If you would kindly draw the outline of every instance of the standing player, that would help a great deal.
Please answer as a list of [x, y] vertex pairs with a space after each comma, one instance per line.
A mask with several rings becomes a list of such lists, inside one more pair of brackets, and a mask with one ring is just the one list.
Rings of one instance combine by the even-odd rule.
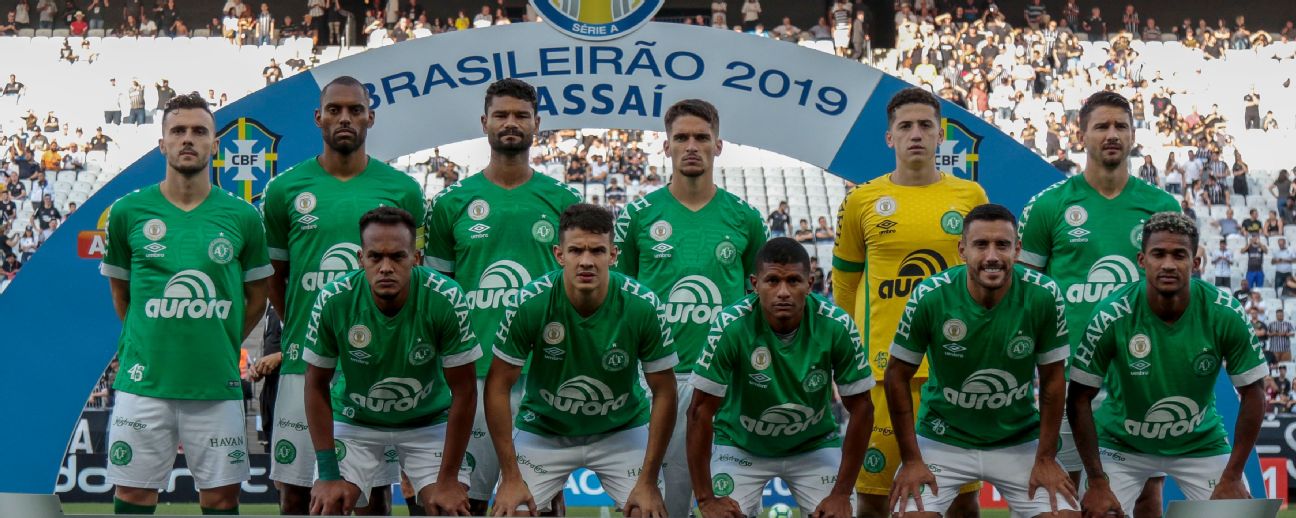
[[[618, 253], [612, 242], [613, 222], [610, 212], [600, 207], [580, 203], [567, 208], [560, 217], [559, 242], [552, 250], [562, 268], [541, 277], [523, 289], [516, 309], [509, 309], [498, 331], [495, 356], [486, 384], [486, 410], [492, 438], [501, 463], [501, 481], [495, 501], [495, 516], [551, 510], [550, 500], [562, 492], [572, 471], [583, 466], [596, 473], [608, 493], [627, 516], [668, 517], [657, 481], [674, 418], [676, 393], [672, 368], [679, 362], [656, 295], [629, 276], [607, 271]], [[509, 396], [529, 358], [532, 364], [514, 434]], [[640, 367], [651, 391], [651, 405], [640, 384]]]
[[[324, 144], [321, 154], [300, 163], [272, 180], [267, 188], [263, 208], [267, 240], [275, 273], [270, 282], [270, 299], [285, 324], [282, 335], [283, 351], [271, 445], [274, 459], [270, 475], [280, 489], [280, 511], [286, 514], [307, 514], [315, 470], [310, 433], [305, 427], [306, 417], [303, 395], [307, 365], [303, 358], [311, 313], [318, 291], [333, 280], [359, 268], [360, 235], [356, 223], [365, 212], [377, 206], [399, 207], [409, 212], [422, 223], [424, 203], [420, 186], [409, 176], [366, 154], [366, 132], [374, 125], [374, 112], [369, 109], [367, 95], [360, 81], [344, 75], [324, 86], [315, 118]], [[370, 498], [376, 514], [385, 514], [391, 484], [398, 482], [399, 473], [393, 464]], [[422, 228], [417, 234], [421, 246]]]
[[204, 514], [238, 514], [239, 485], [250, 478], [239, 366], [240, 345], [262, 316], [266, 302], [266, 279], [271, 273], [263, 229], [256, 208], [211, 184], [209, 168], [216, 142], [213, 115], [199, 93], [174, 97], [164, 109], [159, 147], [168, 162], [163, 182], [134, 191], [115, 202], [110, 210], [107, 249], [100, 271], [110, 279], [114, 308], [124, 324], [117, 352], [122, 369], [113, 386], [118, 392], [109, 437], [108, 481], [116, 485], [114, 507], [117, 514], [154, 514], [159, 490], [165, 487], [179, 444], [184, 444], [188, 468], [193, 472]]
[[[468, 514], [468, 470], [460, 470], [469, 435], [476, 400], [473, 362], [482, 354], [467, 320], [468, 309], [460, 287], [452, 280], [421, 265], [421, 254], [415, 246], [417, 221], [405, 210], [381, 206], [365, 213], [359, 220], [362, 248], [358, 254], [363, 270], [352, 271], [323, 287], [311, 309], [304, 359], [309, 364], [304, 395], [309, 428], [320, 476], [311, 491], [310, 515], [349, 515], [356, 503], [364, 505], [370, 489], [390, 476], [388, 467], [397, 462], [411, 481], [419, 502], [431, 515]], [[334, 383], [335, 369], [341, 372]]]
[[[1020, 250], [1015, 216], [1003, 206], [990, 204], [976, 207], [965, 217], [959, 253], [965, 264], [931, 276], [914, 289], [896, 332], [886, 379], [888, 402], [903, 458], [891, 495], [891, 508], [908, 516], [938, 517], [948, 509], [958, 487], [981, 479], [993, 483], [1018, 517], [1059, 516], [1079, 518], [1074, 485], [1056, 459], [1058, 431], [1065, 405], [1065, 360], [1070, 352], [1061, 292], [1054, 281], [1037, 272], [1015, 264]], [[930, 375], [923, 387], [916, 435], [908, 385], [924, 356], [929, 361]], [[1035, 409], [1034, 382], [1037, 370], [1039, 375], [1039, 409]]]
[[[1022, 213], [1021, 231], [1022, 263], [1045, 273], [1059, 284], [1067, 303], [1067, 318], [1073, 352], [1082, 340], [1085, 327], [1096, 303], [1118, 288], [1141, 277], [1135, 262], [1142, 236], [1141, 227], [1152, 214], [1163, 211], [1179, 212], [1179, 204], [1171, 195], [1128, 173], [1128, 156], [1134, 144], [1133, 118], [1130, 103], [1117, 93], [1102, 91], [1089, 96], [1080, 110], [1079, 119], [1086, 152], [1085, 172], [1054, 184], [1032, 198]], [[1081, 467], [1068, 422], [1064, 419], [1061, 431], [1062, 444], [1059, 450], [1059, 460], [1078, 485]], [[1161, 516], [1160, 496], [1164, 478], [1158, 477], [1151, 481], [1135, 515], [1141, 518]]]
[[[898, 92], [887, 105], [888, 127], [886, 143], [895, 150], [896, 171], [851, 189], [839, 211], [832, 275], [835, 303], [865, 326], [875, 379], [883, 379], [890, 346], [908, 294], [925, 278], [959, 263], [957, 248], [964, 216], [974, 207], [988, 202], [984, 190], [977, 184], [936, 170], [935, 154], [944, 137], [939, 100], [928, 91], [912, 87]], [[873, 391], [874, 429], [856, 485], [861, 517], [889, 517], [888, 498], [900, 458], [884, 391]], [[964, 495], [955, 500], [949, 516], [976, 515], [978, 485], [963, 488]], [[927, 377], [927, 366], [921, 363], [910, 386], [912, 400], [917, 401], [919, 389]]]
[[[1266, 401], [1262, 382], [1267, 372], [1263, 354], [1237, 300], [1206, 282], [1189, 276], [1197, 261], [1198, 232], [1192, 220], [1179, 213], [1158, 213], [1144, 225], [1138, 261], [1149, 277], [1118, 289], [1098, 304], [1075, 353], [1068, 399], [1068, 413], [1088, 481], [1082, 504], [1087, 513], [1101, 515], [1131, 509], [1148, 479], [1161, 473], [1170, 475], [1190, 500], [1251, 498], [1242, 471], [1258, 435]], [[1214, 387], [1222, 362], [1241, 398], [1232, 448], [1215, 405]], [[1095, 412], [1092, 400], [1104, 386], [1109, 396]]]
[[665, 492], [669, 517], [687, 516], [692, 506], [691, 487], [686, 456], [685, 419], [693, 390], [688, 379], [704, 346], [711, 320], [726, 306], [745, 296], [747, 279], [754, 273], [754, 256], [767, 237], [763, 219], [755, 208], [714, 184], [714, 158], [721, 153], [723, 144], [719, 137], [720, 117], [713, 104], [692, 98], [673, 104], [664, 115], [667, 136], [663, 151], [671, 158], [674, 176], [667, 188], [654, 191], [626, 207], [616, 222], [616, 244], [621, 252], [616, 267], [622, 273], [638, 279], [655, 292], [667, 295], [663, 305], [680, 360], [675, 369], [679, 408], [665, 463]]
[[[580, 201], [579, 193], [549, 177], [533, 171], [529, 164], [529, 150], [541, 120], [536, 114], [536, 89], [519, 79], [504, 79], [492, 84], [485, 93], [485, 112], [480, 121], [491, 149], [491, 159], [481, 174], [470, 176], [446, 188], [433, 199], [427, 217], [428, 237], [425, 258], [426, 264], [457, 279], [466, 292], [475, 334], [480, 338], [484, 355], [476, 366], [479, 398], [484, 394], [484, 380], [490, 365], [492, 345], [506, 308], [516, 307], [519, 290], [535, 278], [558, 267], [551, 249], [556, 241], [559, 216], [565, 208]], [[499, 475], [499, 466], [486, 422], [484, 401], [479, 400], [468, 450], [468, 465], [474, 466], [469, 494], [473, 515], [484, 516]], [[519, 386], [512, 396], [515, 413], [521, 395]]]
[[[863, 343], [850, 316], [819, 295], [810, 295], [810, 259], [804, 248], [792, 238], [772, 238], [757, 252], [757, 271], [750, 280], [757, 292], [729, 306], [716, 319], [690, 381], [695, 390], [688, 412], [688, 461], [702, 517], [758, 516], [763, 488], [775, 476], [787, 482], [805, 516], [853, 518], [852, 486], [861, 464], [872, 425], [872, 403], [867, 394], [875, 384]], [[834, 382], [851, 416], [843, 438], [831, 408]]]

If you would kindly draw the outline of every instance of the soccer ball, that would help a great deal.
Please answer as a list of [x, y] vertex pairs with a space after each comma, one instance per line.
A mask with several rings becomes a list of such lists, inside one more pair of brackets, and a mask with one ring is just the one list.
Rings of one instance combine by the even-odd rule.
[[793, 515], [793, 510], [789, 505], [782, 503], [778, 503], [771, 506], [767, 509], [766, 516], [768, 518], [791, 518]]

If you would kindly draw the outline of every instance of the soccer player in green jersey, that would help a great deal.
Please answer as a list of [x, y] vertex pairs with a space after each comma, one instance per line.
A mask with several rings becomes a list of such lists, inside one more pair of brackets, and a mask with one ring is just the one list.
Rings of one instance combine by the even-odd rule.
[[[267, 187], [263, 210], [269, 253], [276, 274], [270, 278], [270, 301], [284, 322], [279, 384], [275, 401], [275, 422], [266, 424], [272, 427], [271, 450], [273, 457], [270, 474], [280, 491], [280, 512], [286, 514], [308, 514], [310, 490], [315, 478], [315, 460], [305, 453], [313, 450], [306, 420], [303, 394], [307, 365], [302, 357], [313, 305], [320, 288], [359, 267], [360, 233], [355, 223], [367, 210], [380, 206], [398, 207], [410, 212], [420, 224], [415, 245], [421, 247], [424, 202], [420, 186], [409, 176], [366, 154], [366, 136], [375, 121], [362, 83], [349, 76], [341, 76], [324, 86], [314, 118], [322, 133], [323, 147], [321, 153], [300, 163], [272, 180]], [[369, 500], [376, 514], [386, 514], [391, 484], [398, 481], [399, 473], [392, 464]]]
[[361, 270], [350, 272], [322, 288], [311, 310], [304, 359], [309, 364], [304, 397], [310, 433], [319, 474], [311, 493], [310, 514], [349, 514], [357, 503], [363, 505], [371, 488], [386, 477], [387, 466], [398, 463], [411, 482], [419, 501], [431, 515], [466, 515], [469, 509], [467, 495], [468, 469], [461, 469], [476, 402], [473, 362], [482, 354], [468, 322], [468, 309], [461, 288], [453, 280], [419, 264], [423, 258], [415, 246], [417, 224], [409, 212], [395, 207], [379, 207], [364, 214], [359, 221]]
[[237, 514], [240, 483], [250, 478], [239, 367], [240, 345], [264, 313], [266, 301], [266, 279], [271, 273], [264, 233], [256, 208], [211, 184], [209, 166], [216, 144], [213, 115], [198, 93], [174, 97], [164, 109], [159, 147], [167, 162], [164, 181], [129, 193], [111, 206], [107, 228], [108, 244], [100, 271], [109, 278], [114, 308], [124, 323], [117, 350], [121, 368], [113, 385], [118, 394], [109, 431], [108, 481], [116, 485], [114, 504], [117, 514], [154, 514], [159, 490], [166, 486], [178, 446], [183, 443], [188, 467], [193, 472], [204, 514]]
[[664, 117], [667, 136], [663, 150], [671, 158], [674, 174], [667, 188], [654, 191], [626, 207], [616, 222], [616, 244], [620, 250], [616, 268], [664, 296], [664, 311], [676, 342], [680, 363], [675, 367], [679, 409], [664, 466], [665, 490], [669, 516], [687, 516], [692, 505], [691, 486], [686, 457], [685, 416], [693, 390], [688, 383], [715, 314], [745, 296], [747, 278], [754, 273], [754, 256], [767, 237], [763, 219], [757, 210], [738, 197], [714, 185], [714, 158], [721, 153], [723, 144], [719, 137], [720, 117], [714, 106], [704, 100], [691, 99], [678, 102], [668, 109]]
[[[916, 287], [905, 306], [890, 352], [891, 357], [884, 382], [903, 460], [890, 494], [890, 508], [907, 516], [938, 518], [948, 511], [959, 487], [978, 480], [990, 482], [1001, 493], [1016, 516], [1033, 517], [1053, 516], [1079, 518], [1075, 486], [1056, 459], [1058, 433], [1065, 404], [1065, 360], [1070, 352], [1061, 291], [1052, 279], [1016, 264], [1020, 249], [1015, 216], [1004, 206], [987, 203], [974, 208], [964, 217], [958, 251], [964, 264], [929, 277]], [[908, 384], [926, 356], [930, 374], [922, 388], [916, 433]], [[1035, 408], [1034, 387], [1036, 372], [1039, 376], [1039, 409]]]
[[[775, 476], [786, 481], [805, 517], [853, 517], [853, 487], [872, 430], [873, 409], [869, 392], [875, 385], [866, 348], [851, 317], [823, 296], [810, 294], [810, 259], [804, 248], [792, 238], [780, 237], [763, 244], [755, 259], [757, 269], [750, 280], [756, 291], [724, 309], [715, 319], [689, 382], [695, 390], [688, 411], [687, 447], [693, 486], [703, 518], [758, 516], [763, 488]], [[850, 415], [844, 439], [831, 409], [834, 383]]]
[[[1131, 509], [1146, 480], [1161, 473], [1171, 476], [1189, 500], [1251, 498], [1242, 469], [1257, 440], [1265, 403], [1263, 380], [1268, 371], [1258, 339], [1254, 336], [1239, 303], [1228, 293], [1189, 275], [1201, 258], [1196, 253], [1199, 237], [1194, 221], [1179, 213], [1157, 213], [1144, 225], [1138, 262], [1148, 276], [1117, 290], [1097, 305], [1074, 355], [1067, 408], [1088, 484], [1081, 504], [1088, 515], [1100, 516]], [[1232, 447], [1215, 403], [1214, 385], [1222, 366], [1240, 395], [1240, 410], [1235, 425]], [[1104, 386], [1109, 396], [1095, 412], [1092, 400]]]
[[[604, 208], [580, 203], [567, 208], [560, 217], [559, 240], [553, 251], [562, 269], [544, 275], [523, 289], [516, 309], [509, 309], [498, 331], [492, 364], [486, 383], [486, 409], [491, 435], [501, 463], [501, 481], [495, 500], [494, 516], [551, 510], [550, 499], [561, 493], [571, 472], [583, 466], [596, 473], [607, 492], [627, 516], [667, 517], [657, 477], [677, 410], [673, 369], [678, 359], [656, 295], [633, 278], [607, 270], [618, 254], [612, 242], [612, 215]], [[516, 422], [516, 436], [511, 425], [510, 393], [528, 359], [532, 367]], [[652, 392], [651, 401], [644, 393], [639, 370]]]
[[[579, 192], [531, 169], [528, 152], [541, 121], [536, 112], [536, 88], [518, 79], [504, 79], [487, 88], [481, 125], [491, 149], [490, 161], [484, 170], [447, 187], [433, 198], [427, 216], [426, 264], [456, 279], [466, 291], [474, 332], [481, 341], [484, 357], [477, 363], [478, 393], [481, 398], [497, 329], [506, 310], [515, 307], [520, 289], [534, 279], [558, 267], [551, 249], [556, 242], [558, 218], [565, 208], [582, 200]], [[499, 464], [489, 435], [483, 401], [479, 401], [468, 450], [469, 464], [474, 466], [469, 494], [474, 515], [484, 515], [499, 475]], [[521, 396], [521, 386], [511, 395], [515, 413]]]
[[[1046, 273], [1060, 285], [1067, 303], [1067, 318], [1073, 352], [1082, 339], [1084, 328], [1097, 302], [1125, 284], [1139, 280], [1142, 273], [1135, 263], [1140, 244], [1142, 224], [1155, 212], [1180, 211], [1178, 202], [1169, 194], [1128, 173], [1128, 157], [1135, 143], [1131, 104], [1115, 92], [1101, 91], [1089, 97], [1081, 108], [1079, 117], [1086, 154], [1084, 172], [1054, 184], [1032, 198], [1021, 214], [1021, 263]], [[1075, 481], [1079, 482], [1081, 466], [1068, 421], [1063, 419], [1059, 459]], [[1137, 513], [1138, 518], [1158, 518], [1162, 511], [1160, 496], [1165, 478], [1157, 477], [1150, 481]]]

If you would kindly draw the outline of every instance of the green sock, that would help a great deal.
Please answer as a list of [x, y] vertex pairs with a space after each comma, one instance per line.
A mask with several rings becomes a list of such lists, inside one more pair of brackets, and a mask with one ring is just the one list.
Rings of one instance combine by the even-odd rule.
[[224, 510], [212, 509], [204, 507], [201, 508], [202, 515], [239, 515], [239, 510], [238, 506], [232, 507], [234, 508]]
[[127, 514], [142, 515], [155, 515], [156, 505], [139, 505], [126, 502], [118, 498], [114, 497], [114, 514], [121, 515]]

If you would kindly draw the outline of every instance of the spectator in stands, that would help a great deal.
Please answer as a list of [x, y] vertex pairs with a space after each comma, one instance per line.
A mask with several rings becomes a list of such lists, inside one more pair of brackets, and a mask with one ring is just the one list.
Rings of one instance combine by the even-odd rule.
[[787, 201], [780, 201], [778, 208], [769, 214], [768, 220], [771, 237], [786, 237], [791, 230], [790, 221], [790, 217], [788, 213], [789, 207]]
[[90, 138], [89, 145], [90, 147], [89, 151], [101, 152], [106, 154], [108, 150], [108, 144], [114, 141], [112, 138], [104, 134], [101, 127], [97, 127], [95, 135]]
[[1158, 171], [1150, 155], [1144, 155], [1144, 160], [1138, 171], [1139, 178], [1148, 183], [1155, 186], [1160, 186], [1162, 185], [1159, 179]]
[[136, 17], [133, 15], [129, 15], [122, 24], [119, 25], [116, 34], [120, 37], [139, 37], [139, 24]]
[[283, 77], [283, 73], [281, 69], [274, 58], [270, 58], [270, 64], [264, 68], [262, 74], [265, 79], [265, 83], [267, 86], [280, 81]]
[[1248, 243], [1238, 253], [1245, 255], [1247, 259], [1246, 282], [1257, 294], [1259, 289], [1263, 287], [1265, 278], [1263, 270], [1263, 261], [1264, 257], [1268, 252], [1267, 246], [1262, 242], [1258, 233], [1250, 235]]
[[139, 28], [139, 35], [143, 37], [156, 37], [159, 31], [158, 27], [154, 20], [146, 16], [142, 16]]
[[0, 224], [7, 221], [12, 221], [17, 215], [17, 204], [11, 198], [5, 184], [0, 183]]
[[1248, 314], [1266, 314], [1267, 306], [1266, 301], [1263, 300], [1261, 292], [1257, 289], [1249, 292], [1245, 298], [1243, 305], [1244, 312]]
[[1274, 266], [1275, 278], [1275, 296], [1282, 297], [1281, 290], [1288, 284], [1288, 280], [1292, 277], [1292, 273], [1293, 265], [1296, 264], [1296, 251], [1288, 248], [1286, 238], [1279, 237], [1278, 240], [1278, 249], [1273, 252], [1271, 262]]
[[164, 3], [160, 2], [154, 10], [154, 17], [157, 21], [162, 34], [169, 36], [178, 36], [174, 31], [175, 23], [179, 21], [178, 14], [175, 5], [174, 0], [168, 0]]
[[69, 33], [75, 37], [84, 37], [87, 33], [89, 29], [89, 24], [85, 18], [85, 14], [81, 11], [76, 11], [73, 20], [69, 25]]
[[1264, 224], [1259, 220], [1258, 209], [1253, 208], [1250, 209], [1248, 218], [1244, 219], [1241, 224], [1241, 228], [1244, 234], [1248, 236], [1255, 236], [1263, 234], [1264, 230]]
[[170, 35], [176, 37], [190, 37], [190, 30], [183, 20], [177, 17], [170, 26], [169, 31]]
[[55, 0], [39, 0], [36, 7], [38, 14], [40, 29], [52, 29], [57, 9], [55, 4]]
[[454, 26], [455, 30], [466, 30], [471, 27], [472, 20], [467, 17], [464, 10], [459, 10], [457, 16], [454, 21]]
[[727, 16], [728, 3], [723, 0], [713, 0], [711, 3], [711, 21], [710, 25], [713, 27], [726, 28], [728, 27]]
[[1191, 149], [1188, 152], [1188, 157], [1186, 161], [1183, 165], [1183, 172], [1185, 185], [1192, 185], [1196, 182], [1201, 179], [1202, 173], [1202, 167], [1201, 162], [1198, 158], [1195, 150]]
[[1260, 342], [1262, 349], [1267, 350], [1268, 332], [1267, 334], [1268, 324], [1265, 320], [1265, 315], [1257, 312], [1252, 312], [1248, 315], [1250, 319], [1249, 324], [1253, 331], [1253, 333]]
[[[13, 254], [5, 255], [4, 263], [0, 267], [0, 272], [9, 282], [13, 279], [22, 267], [22, 262], [19, 261], [17, 256]], [[29, 228], [24, 234], [24, 239], [30, 237], [32, 233]], [[24, 258], [29, 257], [28, 253]], [[32, 250], [34, 253], [34, 246]]]
[[1219, 239], [1219, 249], [1211, 252], [1210, 261], [1215, 267], [1214, 280], [1215, 285], [1222, 288], [1227, 288], [1231, 286], [1232, 270], [1232, 266], [1234, 262], [1233, 254], [1227, 248], [1226, 239]]
[[[1286, 362], [1291, 360], [1291, 337], [1294, 331], [1292, 322], [1285, 321], [1282, 308], [1275, 311], [1275, 320], [1269, 323], [1267, 331], [1268, 337], [1267, 351], [1271, 353], [1277, 362]], [[1284, 374], [1283, 379], [1287, 378]]]
[[145, 110], [144, 87], [138, 80], [133, 80], [128, 93], [130, 109], [128, 123], [132, 123], [138, 126], [145, 123]]
[[1233, 194], [1244, 197], [1250, 195], [1248, 178], [1249, 166], [1244, 160], [1240, 152], [1234, 149], [1234, 162], [1232, 166], [1233, 182]]
[[795, 240], [802, 243], [814, 243], [814, 232], [811, 228], [808, 220], [803, 218], [799, 220], [799, 226], [794, 235]]
[[795, 41], [802, 31], [792, 23], [790, 17], [784, 17], [781, 24], [772, 31], [773, 36], [777, 39], [788, 41]]
[[86, 10], [89, 14], [89, 29], [94, 30], [100, 30], [105, 28], [104, 20], [105, 10], [108, 0], [91, 0]]
[[612, 178], [608, 181], [608, 185], [605, 192], [605, 197], [608, 202], [625, 202], [625, 189], [621, 186], [616, 178]]
[[[36, 251], [40, 243], [31, 226], [27, 226], [20, 236], [19, 243], [19, 248], [20, 260], [12, 261], [17, 267], [21, 267], [21, 263], [27, 262]], [[16, 268], [5, 273], [16, 273]], [[14, 257], [12, 254], [10, 257]]]
[[107, 91], [107, 96], [105, 99], [105, 110], [104, 112], [105, 124], [120, 124], [122, 116], [122, 93], [118, 86], [115, 78], [110, 78], [110, 87]]
[[60, 170], [80, 170], [84, 168], [85, 161], [84, 154], [80, 151], [79, 146], [75, 141], [67, 147], [67, 152], [63, 154], [60, 166]]
[[762, 10], [759, 0], [746, 0], [741, 7], [742, 21], [743, 31], [753, 31], [759, 19], [760, 14]]
[[35, 213], [40, 229], [43, 230], [50, 228], [51, 224], [56, 222], [62, 219], [62, 215], [58, 209], [54, 206], [53, 197], [49, 194], [45, 194], [40, 207], [36, 209]]
[[274, 44], [275, 24], [275, 20], [267, 3], [260, 4], [260, 11], [257, 15], [255, 25], [255, 37], [258, 45], [262, 46]]
[[819, 264], [818, 257], [812, 255], [810, 258], [810, 266], [811, 276], [810, 281], [812, 293], [824, 295], [827, 295], [824, 270]]
[[1046, 8], [1040, 0], [1033, 0], [1023, 9], [1023, 15], [1028, 27], [1034, 30], [1040, 30], [1041, 26], [1041, 18], [1047, 16]]
[[1281, 169], [1276, 179], [1269, 187], [1269, 191], [1277, 200], [1277, 209], [1284, 222], [1288, 223], [1293, 222], [1288, 204], [1292, 196], [1292, 183], [1287, 169]]
[[1156, 24], [1154, 18], [1150, 17], [1146, 19], [1146, 23], [1142, 30], [1141, 39], [1144, 41], [1161, 41], [1162, 32]]
[[41, 156], [41, 170], [48, 172], [59, 170], [62, 162], [62, 157], [59, 152], [57, 141], [53, 141], [45, 150]]
[[15, 74], [9, 74], [9, 81], [4, 86], [2, 93], [2, 96], [19, 98], [27, 91], [25, 85], [17, 80]]
[[1090, 41], [1099, 41], [1107, 39], [1107, 31], [1105, 22], [1101, 16], [1101, 11], [1099, 7], [1093, 7], [1089, 18], [1082, 23], [1081, 27], [1088, 36]]
[[37, 210], [40, 207], [45, 196], [54, 194], [54, 187], [48, 180], [44, 171], [38, 171], [33, 175], [28, 198], [33, 211]]
[[492, 26], [494, 18], [491, 14], [490, 7], [487, 5], [483, 5], [480, 13], [474, 16], [472, 24], [473, 28], [482, 28]]
[[815, 241], [820, 243], [825, 242], [831, 242], [835, 240], [835, 232], [829, 224], [825, 216], [819, 216], [817, 222], [818, 224], [815, 230]]
[[1134, 35], [1138, 34], [1140, 27], [1140, 22], [1139, 15], [1132, 4], [1127, 4], [1124, 12], [1122, 16], [1122, 27], [1123, 31]]
[[[1205, 184], [1201, 189], [1199, 195], [1202, 203], [1208, 205], [1229, 205], [1231, 202], [1231, 193], [1226, 187], [1213, 176], [1207, 176], [1205, 179]], [[1232, 208], [1228, 210], [1231, 219]]]
[[868, 9], [862, 6], [855, 10], [855, 17], [852, 22], [851, 31], [851, 59], [862, 60], [866, 58], [869, 44], [871, 42], [870, 27]]
[[586, 167], [582, 158], [578, 156], [572, 156], [567, 167], [564, 180], [568, 183], [584, 183], [586, 179]]
[[1262, 234], [1266, 237], [1277, 237], [1283, 235], [1284, 224], [1278, 216], [1277, 210], [1270, 210], [1267, 218], [1264, 223]]

